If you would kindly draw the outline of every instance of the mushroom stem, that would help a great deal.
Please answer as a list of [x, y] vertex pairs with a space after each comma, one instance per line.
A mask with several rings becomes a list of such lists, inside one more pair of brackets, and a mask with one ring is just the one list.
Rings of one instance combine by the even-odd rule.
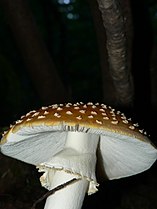
[[76, 132], [68, 132], [64, 149], [60, 152], [55, 155], [52, 159], [47, 162], [43, 163], [39, 165], [39, 171], [45, 172], [41, 178], [40, 178], [42, 185], [46, 187], [50, 190], [74, 178], [78, 178], [80, 180], [56, 192], [52, 195], [47, 198], [46, 203], [44, 209], [81, 209], [83, 201], [86, 193], [91, 194], [97, 191], [96, 185], [98, 186], [95, 175], [96, 159], [96, 152], [98, 144], [99, 139], [98, 135]]
[[[89, 182], [88, 180], [84, 179], [83, 179], [71, 184], [64, 188], [56, 192], [52, 195], [47, 198], [46, 203], [44, 209], [81, 209], [85, 194], [88, 188]], [[62, 171], [56, 171], [56, 173], [54, 177], [53, 176], [52, 188], [53, 188], [58, 185], [66, 182], [70, 180], [75, 176]]]

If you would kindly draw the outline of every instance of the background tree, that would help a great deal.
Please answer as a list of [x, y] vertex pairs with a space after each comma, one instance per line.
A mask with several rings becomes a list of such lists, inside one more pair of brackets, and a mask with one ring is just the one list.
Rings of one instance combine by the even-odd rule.
[[60, 78], [56, 69], [53, 61], [49, 54], [49, 53], [42, 39], [37, 27], [30, 9], [27, 2], [28, 1], [18, 0], [13, 1], [10, 0], [6, 1], [1, 1], [6, 15], [8, 19], [8, 22], [10, 25], [17, 43], [26, 65], [30, 76], [33, 81], [33, 83], [38, 94], [42, 98], [43, 103], [48, 104], [59, 102], [64, 102], [67, 97], [66, 95], [67, 93]]

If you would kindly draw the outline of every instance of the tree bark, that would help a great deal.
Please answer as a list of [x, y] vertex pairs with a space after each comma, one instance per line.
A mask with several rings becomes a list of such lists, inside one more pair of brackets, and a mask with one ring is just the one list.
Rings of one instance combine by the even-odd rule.
[[103, 23], [106, 30], [107, 40], [107, 48], [110, 66], [110, 70], [111, 76], [112, 77], [115, 88], [117, 100], [118, 105], [126, 107], [132, 106], [133, 102], [133, 93], [134, 95], [132, 77], [130, 70], [128, 66], [128, 57], [126, 45], [125, 22], [124, 18], [122, 14], [121, 9], [117, 1], [115, 0], [97, 0], [99, 5], [99, 8], [102, 14]]
[[97, 39], [98, 48], [100, 60], [100, 65], [102, 76], [102, 86], [103, 98], [103, 102], [110, 105], [114, 105], [116, 99], [115, 90], [112, 79], [110, 74], [109, 67], [107, 50], [105, 46], [106, 46], [106, 32], [104, 27], [103, 24], [100, 9], [99, 11], [98, 5], [96, 0], [87, 0], [90, 7], [91, 13], [92, 13], [93, 21], [96, 33]]
[[60, 78], [57, 72], [54, 64], [38, 30], [38, 28], [34, 20], [33, 15], [31, 12], [27, 1], [19, 0], [2, 0], [1, 2], [6, 16], [7, 16], [9, 24], [12, 30], [18, 46], [22, 55], [28, 70], [30, 76], [37, 92], [41, 99], [43, 104], [47, 104], [59, 102], [65, 102], [68, 97], [66, 91]]

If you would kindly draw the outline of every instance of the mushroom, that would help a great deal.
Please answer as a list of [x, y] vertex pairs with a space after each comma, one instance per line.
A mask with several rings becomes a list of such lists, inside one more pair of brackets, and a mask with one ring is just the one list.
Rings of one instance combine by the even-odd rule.
[[132, 122], [131, 119], [127, 119], [123, 113], [103, 104], [84, 103], [80, 102], [75, 104], [68, 103], [64, 105], [62, 104], [57, 104], [42, 108], [37, 111], [34, 110], [21, 117], [3, 136], [1, 142], [1, 152], [6, 155], [36, 166], [43, 175], [40, 177], [41, 185], [50, 190], [74, 178], [79, 180], [58, 191], [54, 194], [48, 197], [45, 205], [45, 209], [81, 209], [86, 192], [90, 194], [96, 193], [98, 185], [95, 171], [98, 166], [101, 171], [101, 174], [105, 175], [110, 179], [117, 179], [137, 174], [146, 170], [157, 160], [157, 150], [148, 138], [146, 132], [140, 129], [138, 125]]

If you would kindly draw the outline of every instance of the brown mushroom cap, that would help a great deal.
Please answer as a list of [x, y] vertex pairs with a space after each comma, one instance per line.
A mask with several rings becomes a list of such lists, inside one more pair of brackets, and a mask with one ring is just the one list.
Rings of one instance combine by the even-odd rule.
[[96, 129], [105, 130], [126, 135], [135, 137], [143, 141], [148, 140], [147, 136], [145, 131], [139, 128], [139, 125], [132, 122], [131, 119], [127, 119], [125, 115], [119, 111], [117, 111], [109, 106], [102, 104], [97, 104], [89, 103], [85, 104], [79, 103], [73, 104], [69, 103], [64, 105], [62, 104], [57, 104], [46, 107], [42, 107], [42, 108], [36, 111], [35, 110], [31, 111], [24, 116], [22, 116], [20, 120], [18, 120], [4, 136], [1, 142], [2, 144], [6, 142], [7, 136], [10, 132], [15, 133], [24, 127], [31, 127], [38, 126], [42, 124], [46, 126], [58, 126], [63, 125], [63, 130], [88, 132], [88, 130], [93, 128]]
[[100, 135], [99, 151], [101, 152], [101, 160], [103, 164], [103, 167], [108, 177], [111, 179], [119, 178], [135, 174], [143, 171], [149, 168], [154, 163], [157, 158], [157, 150], [150, 142], [145, 132], [139, 128], [138, 124], [133, 123], [129, 118], [128, 120], [123, 113], [103, 104], [99, 104], [87, 103], [88, 104], [78, 103], [74, 104], [69, 103], [65, 104], [57, 104], [46, 107], [42, 107], [39, 111], [32, 110], [15, 123], [4, 135], [1, 141], [1, 152], [7, 155], [31, 164], [37, 165], [46, 161], [60, 151], [64, 149], [67, 131], [77, 132], [81, 132]]

